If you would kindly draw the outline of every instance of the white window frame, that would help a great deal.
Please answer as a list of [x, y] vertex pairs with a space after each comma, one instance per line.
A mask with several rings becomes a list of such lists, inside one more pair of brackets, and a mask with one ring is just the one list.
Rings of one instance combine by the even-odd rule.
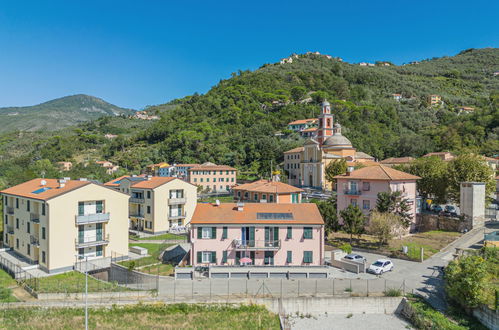
[[212, 252], [210, 251], [202, 251], [202, 263], [211, 263], [211, 258]]
[[202, 238], [205, 239], [211, 239], [212, 229], [211, 227], [202, 227]]

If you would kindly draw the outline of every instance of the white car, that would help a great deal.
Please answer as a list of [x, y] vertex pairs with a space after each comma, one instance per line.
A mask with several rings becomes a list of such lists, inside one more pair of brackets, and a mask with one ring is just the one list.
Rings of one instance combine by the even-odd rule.
[[348, 254], [343, 258], [349, 261], [354, 261], [364, 263], [362, 262], [366, 261], [366, 258], [360, 255], [356, 254]]
[[371, 265], [368, 267], [367, 272], [379, 275], [383, 274], [384, 272], [391, 271], [393, 270], [394, 266], [391, 260], [385, 259], [379, 259]]

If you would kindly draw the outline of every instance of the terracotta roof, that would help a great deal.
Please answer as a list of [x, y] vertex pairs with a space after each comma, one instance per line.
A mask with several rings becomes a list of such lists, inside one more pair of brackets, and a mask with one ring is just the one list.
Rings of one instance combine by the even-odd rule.
[[449, 155], [453, 156], [452, 153], [448, 152], [431, 152], [422, 156], [425, 157], [436, 156], [443, 155]]
[[312, 128], [308, 128], [301, 131], [303, 132], [311, 132], [319, 130], [315, 127], [310, 127]]
[[288, 125], [292, 125], [305, 124], [309, 122], [316, 122], [317, 120], [316, 118], [313, 118], [309, 119], [302, 119], [293, 121], [289, 123], [288, 124]]
[[164, 165], [169, 166], [169, 164], [165, 162], [159, 162], [161, 163], [147, 165], [146, 167], [149, 168], [158, 167]]
[[300, 192], [304, 191], [300, 188], [295, 187], [281, 182], [277, 182], [268, 180], [259, 180], [254, 182], [240, 185], [232, 188], [235, 190], [241, 190], [253, 192], [274, 193], [282, 194]]
[[198, 166], [190, 168], [189, 171], [193, 171], [214, 170], [232, 170], [237, 171], [237, 169], [226, 165], [198, 165]]
[[420, 177], [404, 172], [396, 170], [392, 168], [382, 165], [378, 165], [374, 166], [370, 166], [356, 170], [347, 175], [348, 174], [335, 176], [335, 178], [340, 179], [354, 179], [377, 180], [415, 180], [420, 179]]
[[[192, 217], [191, 224], [216, 224], [220, 223], [229, 224], [312, 224], [323, 225], [324, 222], [316, 204], [312, 203], [291, 204], [263, 203], [252, 203], [244, 204], [242, 211], [238, 211], [237, 203], [223, 203], [218, 206], [211, 204], [197, 204], [196, 208]], [[292, 213], [292, 219], [280, 219], [276, 220], [268, 219], [258, 219], [257, 213]]]
[[116, 187], [120, 185], [119, 181], [130, 176], [124, 175], [109, 181], [105, 183], [104, 182], [104, 186], [112, 187]]
[[174, 177], [161, 177], [153, 176], [155, 177], [145, 178], [145, 180], [139, 181], [132, 183], [132, 188], [152, 189], [156, 188], [160, 186], [176, 179], [178, 178]]
[[401, 157], [397, 158], [391, 157], [393, 158], [388, 158], [381, 161], [379, 162], [382, 164], [405, 164], [414, 161], [414, 158], [412, 157]]
[[[68, 180], [64, 183], [64, 187], [60, 188], [59, 179], [47, 179], [37, 178], [3, 190], [0, 193], [13, 195], [40, 200], [48, 200], [63, 194], [87, 185], [92, 183], [88, 181], [72, 180]], [[45, 185], [40, 184], [45, 181]]]
[[356, 152], [355, 153], [355, 158], [360, 159], [374, 159], [374, 157], [368, 154], [363, 152], [358, 151]]
[[304, 147], [299, 147], [292, 149], [285, 152], [284, 151], [285, 155], [287, 153], [293, 153], [300, 152], [304, 151]]
[[193, 167], [201, 165], [199, 164], [177, 164], [173, 166], [180, 167]]

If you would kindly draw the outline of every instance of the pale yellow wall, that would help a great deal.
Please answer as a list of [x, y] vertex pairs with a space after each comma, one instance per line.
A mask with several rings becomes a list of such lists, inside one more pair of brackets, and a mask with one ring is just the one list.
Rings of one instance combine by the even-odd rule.
[[[75, 245], [75, 241], [78, 237], [78, 227], [76, 224], [75, 218], [78, 213], [78, 202], [83, 201], [91, 201], [104, 200], [104, 213], [110, 213], [110, 220], [103, 224], [103, 232], [105, 237], [109, 234], [109, 244], [103, 246], [103, 257], [111, 256], [111, 252], [116, 252], [123, 255], [128, 254], [128, 200], [129, 196], [95, 184], [90, 184], [62, 195], [48, 201], [49, 206], [47, 212], [48, 217], [47, 242], [48, 270], [56, 269], [70, 266], [74, 264], [78, 251]], [[41, 246], [43, 249], [43, 244], [41, 239]]]

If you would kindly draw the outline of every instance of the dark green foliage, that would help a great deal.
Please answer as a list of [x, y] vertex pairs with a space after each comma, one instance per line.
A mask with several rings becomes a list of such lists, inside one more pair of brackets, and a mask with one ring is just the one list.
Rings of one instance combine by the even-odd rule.
[[486, 261], [480, 256], [467, 256], [454, 261], [451, 261], [445, 269], [445, 275], [446, 291], [449, 297], [463, 306], [469, 308], [473, 308], [486, 301], [487, 271]]
[[354, 235], [360, 236], [364, 231], [366, 219], [364, 215], [358, 206], [350, 204], [346, 209], [340, 211], [340, 215], [343, 221], [342, 230], [349, 234], [350, 234], [350, 244], [352, 243], [352, 239]]
[[312, 200], [312, 202], [316, 203], [318, 208], [325, 223], [325, 232], [326, 238], [329, 234], [329, 233], [338, 231], [340, 228], [340, 226], [336, 210], [336, 202], [332, 198], [328, 200]]
[[377, 194], [376, 210], [382, 213], [386, 213], [386, 212], [395, 214], [399, 217], [401, 222], [404, 227], [408, 227], [412, 221], [412, 217], [410, 213], [411, 206], [408, 204], [408, 200], [402, 197], [402, 192], [398, 191], [392, 192], [381, 192]]

